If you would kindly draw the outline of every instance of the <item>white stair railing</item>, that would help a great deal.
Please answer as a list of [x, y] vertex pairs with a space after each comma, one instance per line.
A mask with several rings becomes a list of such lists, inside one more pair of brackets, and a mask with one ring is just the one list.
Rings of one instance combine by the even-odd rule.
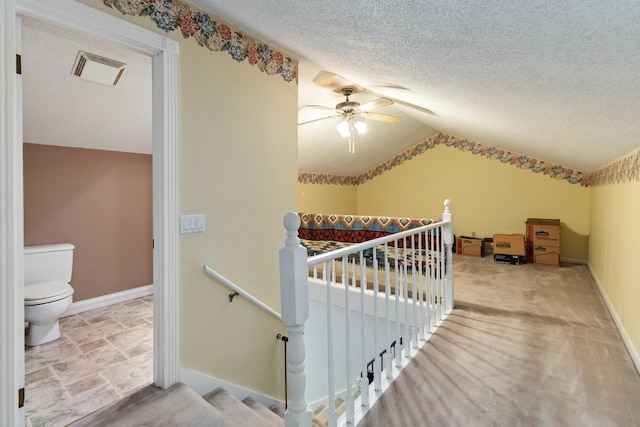
[[279, 252], [282, 319], [287, 329], [289, 338], [288, 377], [290, 397], [285, 415], [285, 427], [311, 427], [312, 415], [305, 398], [306, 377], [305, 366], [304, 326], [309, 317], [308, 274], [306, 249], [301, 246], [298, 236], [298, 229], [300, 225], [300, 219], [296, 213], [288, 213], [284, 219], [284, 224], [287, 234], [285, 245]]
[[[306, 378], [305, 365], [304, 327], [309, 317], [309, 274], [316, 283], [326, 285], [327, 321], [327, 382], [328, 426], [356, 425], [427, 340], [433, 331], [453, 308], [452, 251], [453, 238], [451, 220], [450, 201], [446, 200], [442, 221], [307, 258], [307, 250], [299, 244], [298, 231], [300, 219], [296, 213], [288, 213], [283, 221], [288, 235], [280, 252], [281, 300], [282, 319], [287, 328], [289, 337], [289, 356], [288, 371], [290, 399], [285, 418], [285, 427], [311, 426], [311, 412], [305, 399]], [[334, 328], [343, 328], [346, 341], [344, 356], [346, 363], [346, 378], [336, 378], [334, 355]], [[337, 418], [335, 405], [336, 393], [344, 393], [346, 409], [343, 415]], [[360, 339], [352, 336], [353, 310], [359, 305]], [[332, 310], [333, 305], [344, 308], [344, 324], [336, 325]], [[370, 253], [372, 278], [369, 291], [366, 267]], [[373, 358], [373, 381], [368, 385], [368, 369]], [[317, 266], [323, 266], [322, 281], [318, 280]], [[384, 284], [380, 285], [378, 275], [382, 269]], [[336, 266], [341, 266], [342, 274], [336, 275]], [[358, 351], [361, 357], [358, 361], [352, 360]], [[323, 337], [307, 337], [319, 341]], [[368, 354], [366, 348], [373, 348], [373, 352]], [[354, 398], [355, 391], [359, 391], [359, 397]], [[359, 390], [353, 384], [360, 383]], [[386, 355], [385, 363], [380, 360]], [[379, 322], [385, 325], [379, 329]]]

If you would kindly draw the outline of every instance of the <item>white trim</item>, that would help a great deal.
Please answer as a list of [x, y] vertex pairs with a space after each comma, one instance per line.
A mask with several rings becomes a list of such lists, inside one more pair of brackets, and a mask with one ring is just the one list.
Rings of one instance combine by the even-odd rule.
[[179, 271], [178, 259], [179, 238], [178, 193], [178, 69], [177, 42], [164, 37], [162, 49], [153, 59], [152, 64], [153, 76], [152, 80], [153, 92], [153, 214], [154, 246], [154, 281], [156, 288], [154, 295], [154, 383], [165, 390], [180, 381], [179, 346]]
[[40, 0], [15, 0], [16, 8], [18, 13], [34, 17], [61, 27], [70, 28], [79, 32], [98, 36], [112, 42], [118, 43], [143, 54], [156, 55], [162, 51], [177, 54], [177, 43], [160, 34], [153, 32], [121, 19], [114, 17], [94, 8], [80, 4], [72, 0], [48, 0], [44, 2]]
[[96, 9], [68, 0], [49, 0], [45, 3], [38, 0], [18, 0], [19, 11], [39, 19], [96, 36], [148, 55], [152, 57], [153, 125], [153, 185], [154, 281], [156, 288], [154, 295], [154, 383], [162, 388], [167, 388], [179, 381], [179, 372], [178, 275], [178, 222], [177, 111], [178, 45], [176, 41], [104, 13]]
[[140, 287], [96, 297], [72, 303], [71, 307], [66, 311], [62, 317], [80, 313], [131, 300], [149, 295], [153, 295], [153, 285], [146, 285]]
[[589, 262], [585, 259], [567, 258], [560, 258], [560, 262], [563, 263], [575, 264], [582, 265], [587, 265], [588, 263]]
[[622, 322], [615, 310], [610, 300], [598, 278], [590, 262], [588, 262], [587, 265], [591, 275], [612, 317], [635, 366], [640, 375], [640, 355], [638, 351], [635, 347]]
[[182, 367], [180, 376], [183, 383], [202, 396], [218, 388], [224, 388], [228, 393], [241, 400], [251, 397], [258, 402], [267, 407], [275, 405], [284, 411], [284, 402], [278, 400], [256, 392], [248, 390], [238, 386], [216, 378], [207, 375], [189, 368]]
[[24, 387], [24, 287], [15, 285], [23, 283], [23, 218], [22, 146], [21, 79], [16, 77], [16, 53], [20, 51], [19, 21], [16, 17], [14, 0], [5, 0], [0, 2], [0, 344], [0, 414], [0, 425], [24, 426], [25, 408], [18, 408], [18, 390]]
[[115, 42], [153, 57], [153, 135], [154, 271], [154, 382], [164, 389], [179, 381], [178, 268], [178, 171], [177, 153], [178, 93], [178, 43], [166, 37], [71, 0], [1, 0], [0, 6], [0, 146], [0, 342], [9, 344], [0, 346], [0, 425], [24, 426], [24, 408], [17, 409], [17, 390], [24, 385], [24, 341], [23, 299], [23, 235], [24, 229], [22, 209], [23, 196], [22, 177], [23, 172], [21, 127], [17, 125], [16, 114], [20, 106], [16, 98], [15, 57], [17, 40], [15, 32], [17, 14], [21, 14]]

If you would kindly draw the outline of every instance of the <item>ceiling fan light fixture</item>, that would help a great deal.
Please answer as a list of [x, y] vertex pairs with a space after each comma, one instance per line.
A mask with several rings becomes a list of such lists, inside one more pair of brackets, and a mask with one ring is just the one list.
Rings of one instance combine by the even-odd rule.
[[368, 128], [366, 123], [362, 121], [355, 121], [354, 125], [355, 129], [358, 133], [366, 133]]
[[351, 134], [351, 127], [349, 122], [346, 118], [343, 120], [341, 120], [337, 127], [337, 130], [340, 135], [345, 138], [350, 136]]

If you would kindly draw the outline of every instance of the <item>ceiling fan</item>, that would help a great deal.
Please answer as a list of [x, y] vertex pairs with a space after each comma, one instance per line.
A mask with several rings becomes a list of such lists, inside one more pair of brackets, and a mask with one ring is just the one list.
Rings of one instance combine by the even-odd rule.
[[337, 127], [338, 132], [341, 136], [349, 138], [349, 153], [355, 153], [355, 133], [366, 133], [366, 123], [358, 118], [368, 119], [392, 123], [400, 122], [400, 118], [395, 116], [375, 113], [368, 111], [378, 108], [393, 105], [394, 103], [391, 99], [382, 97], [363, 104], [349, 99], [352, 94], [361, 90], [354, 86], [348, 86], [335, 89], [344, 95], [346, 100], [337, 104], [334, 108], [318, 105], [308, 105], [305, 107], [320, 109], [333, 112], [328, 116], [299, 123], [299, 125], [302, 125], [327, 119], [343, 117]]
[[394, 104], [398, 104], [429, 115], [436, 115], [434, 112], [421, 106], [386, 95], [380, 95], [372, 88], [387, 89], [391, 89], [397, 91], [406, 91], [410, 92], [410, 89], [399, 85], [386, 83], [376, 84], [371, 84], [366, 88], [351, 82], [348, 80], [334, 73], [327, 71], [319, 71], [313, 80], [313, 83], [324, 88], [330, 89], [341, 94], [341, 88], [346, 87], [353, 87], [354, 89], [353, 93], [361, 92], [365, 91], [392, 100]]

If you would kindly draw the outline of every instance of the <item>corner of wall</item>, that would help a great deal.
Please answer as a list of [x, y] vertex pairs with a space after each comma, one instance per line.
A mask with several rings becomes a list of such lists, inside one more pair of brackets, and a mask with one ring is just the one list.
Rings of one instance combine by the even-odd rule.
[[616, 311], [612, 303], [604, 289], [591, 263], [589, 261], [587, 264], [589, 271], [600, 294], [603, 299], [612, 318], [623, 340], [638, 373], [640, 374], [640, 354], [635, 346], [622, 321]]

